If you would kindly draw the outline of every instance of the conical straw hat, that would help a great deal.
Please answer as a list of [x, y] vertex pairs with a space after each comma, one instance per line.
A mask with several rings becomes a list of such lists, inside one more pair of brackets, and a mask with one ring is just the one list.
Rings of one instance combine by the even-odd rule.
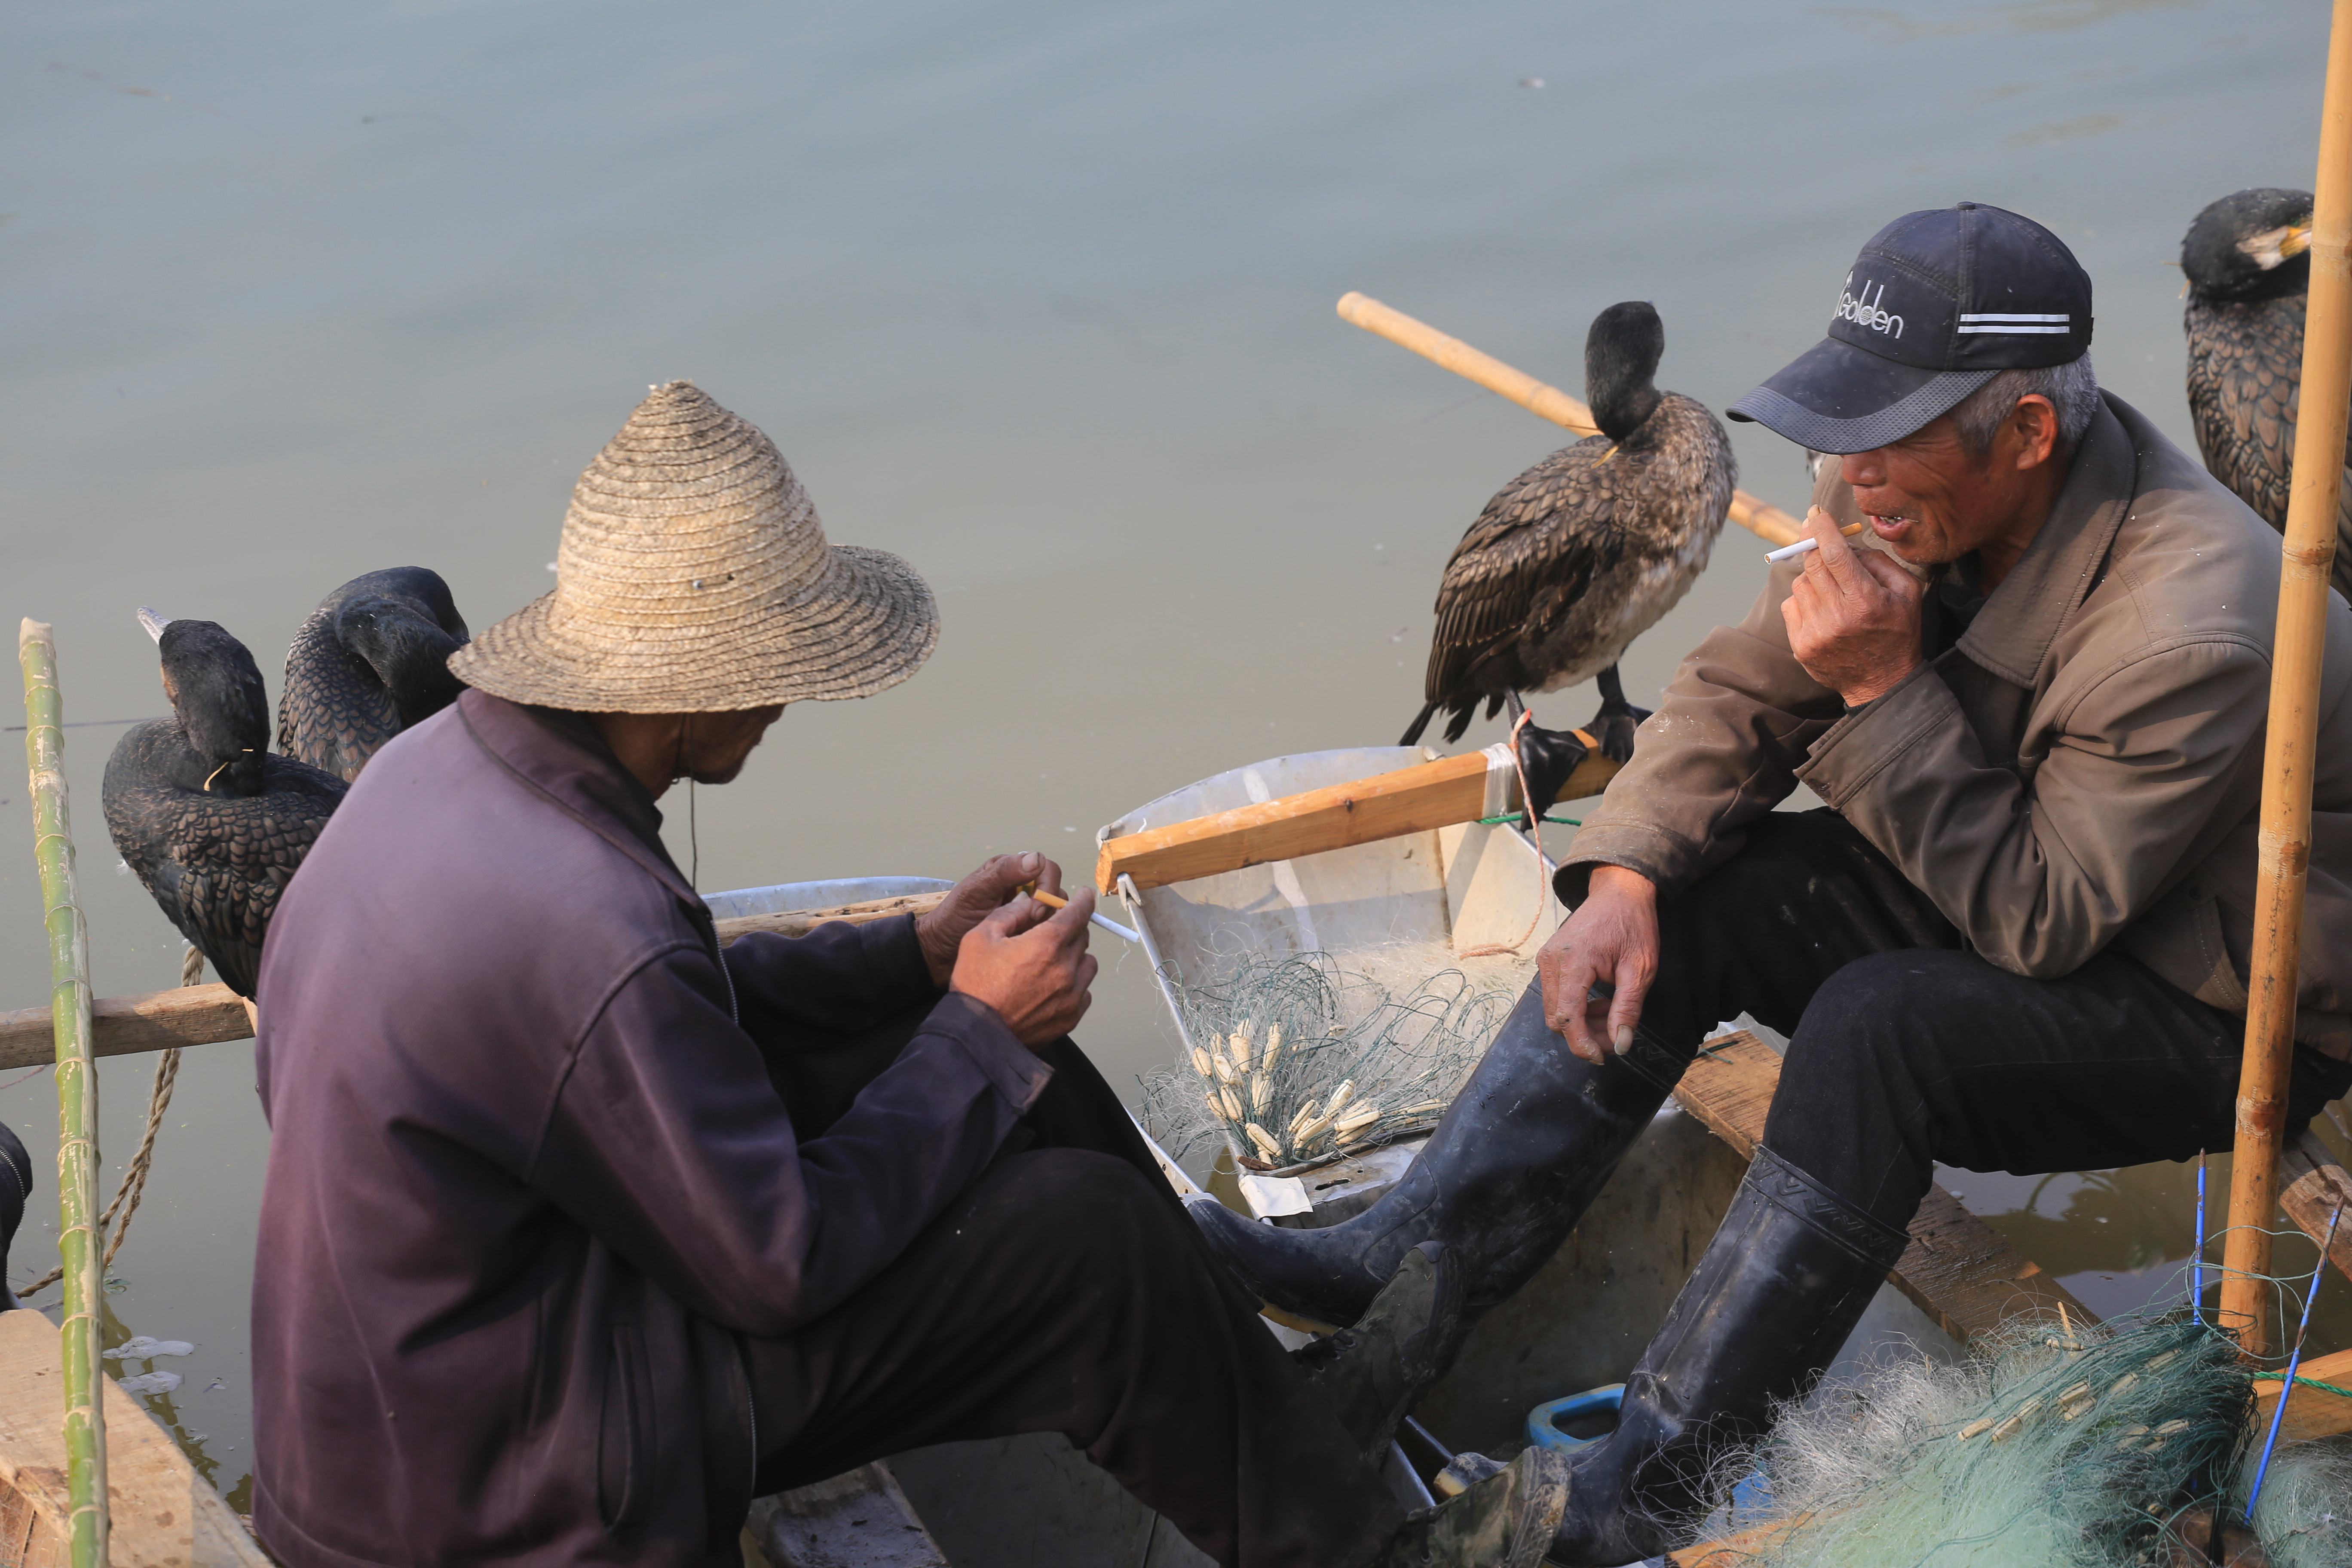
[[573, 710], [646, 713], [715, 711], [872, 695], [910, 676], [930, 654], [939, 637], [936, 602], [925, 581], [902, 558], [876, 550], [828, 545], [812, 502], [770, 438], [686, 381], [656, 387], [580, 478], [562, 529], [554, 591], [484, 631], [449, 658], [449, 668], [467, 684], [514, 701]]

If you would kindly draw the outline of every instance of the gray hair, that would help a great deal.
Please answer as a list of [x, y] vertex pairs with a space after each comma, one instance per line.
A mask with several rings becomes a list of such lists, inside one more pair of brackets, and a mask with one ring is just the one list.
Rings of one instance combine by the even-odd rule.
[[1965, 443], [1979, 458], [1990, 450], [1996, 432], [2023, 397], [2037, 395], [2049, 400], [2056, 411], [2061, 443], [2070, 448], [2080, 444], [2099, 407], [2098, 385], [2088, 353], [2074, 361], [2053, 366], [2000, 371], [1951, 411]]

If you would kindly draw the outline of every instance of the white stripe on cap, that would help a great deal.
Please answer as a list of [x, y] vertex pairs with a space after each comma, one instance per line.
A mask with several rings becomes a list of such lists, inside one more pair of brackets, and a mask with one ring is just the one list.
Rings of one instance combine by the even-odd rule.
[[2027, 335], [2033, 334], [2067, 334], [2070, 331], [2070, 315], [2063, 313], [2031, 313], [1980, 312], [1959, 314], [1957, 333], [1961, 334]]

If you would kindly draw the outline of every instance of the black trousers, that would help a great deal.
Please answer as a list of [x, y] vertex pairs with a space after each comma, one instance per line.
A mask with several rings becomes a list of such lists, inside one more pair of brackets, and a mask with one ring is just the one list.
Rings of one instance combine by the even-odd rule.
[[[2201, 1004], [2132, 960], [2110, 952], [2054, 981], [2019, 977], [1963, 949], [1958, 932], [1891, 863], [1833, 811], [1771, 814], [1736, 857], [1660, 906], [1662, 962], [1644, 1005], [1642, 1031], [1680, 1069], [1717, 1022], [1746, 1011], [1790, 1039], [1763, 1141], [1774, 1152], [1886, 1225], [1906, 1226], [1928, 1188], [1935, 1164], [2033, 1174], [2187, 1158], [2231, 1147], [2243, 1021]], [[2298, 1128], [2352, 1087], [2352, 1064], [2298, 1046], [2289, 1095], [2289, 1127]]]
[[[940, 1442], [1057, 1431], [1221, 1564], [1361, 1564], [1392, 1536], [1403, 1512], [1323, 1402], [1260, 1321], [1256, 1305], [1207, 1252], [1115, 1095], [1074, 1042], [1063, 1039], [1045, 1054], [1055, 1074], [1008, 1150], [886, 1270], [829, 1313], [784, 1341], [746, 1341], [760, 1436], [759, 1493], [807, 1484], [889, 1454]], [[920, 1015], [868, 1037], [820, 1050], [770, 1054], [770, 1066], [803, 1136], [821, 1133], [909, 1040]]]

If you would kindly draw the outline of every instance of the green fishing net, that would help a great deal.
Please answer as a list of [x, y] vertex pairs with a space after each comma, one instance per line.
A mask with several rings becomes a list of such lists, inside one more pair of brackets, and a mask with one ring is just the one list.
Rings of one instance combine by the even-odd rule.
[[[1743, 1463], [1755, 1473], [1739, 1495], [1769, 1501], [1717, 1519], [1726, 1534], [1775, 1520], [1790, 1522], [1753, 1547], [1756, 1568], [2105, 1568], [2172, 1563], [2178, 1544], [2170, 1525], [2188, 1510], [2221, 1502], [2226, 1517], [2242, 1512], [2263, 1443], [2252, 1423], [2254, 1373], [2232, 1341], [2183, 1311], [2092, 1327], [2042, 1323], [2017, 1330], [1953, 1365], [1914, 1355], [1886, 1361], [1784, 1413], [1767, 1441]], [[2352, 1568], [2352, 1446], [2329, 1440], [2280, 1446], [2273, 1455], [2252, 1521], [2273, 1566]]]

